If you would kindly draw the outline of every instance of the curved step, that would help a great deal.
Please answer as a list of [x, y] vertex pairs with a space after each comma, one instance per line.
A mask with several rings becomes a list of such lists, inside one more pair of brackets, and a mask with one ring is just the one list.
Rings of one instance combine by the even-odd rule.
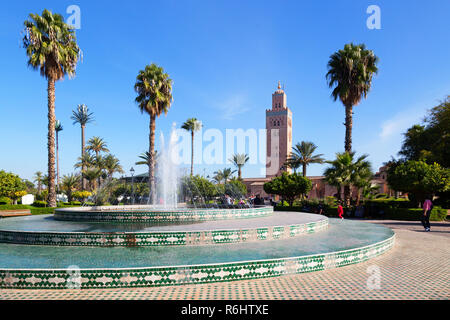
[[144, 224], [139, 225], [131, 224], [75, 222], [55, 221], [51, 215], [43, 215], [24, 218], [14, 218], [4, 221], [0, 221], [0, 242], [20, 244], [60, 246], [104, 246], [108, 247], [119, 246], [125, 247], [146, 246], [202, 245], [211, 245], [225, 243], [233, 243], [282, 239], [325, 230], [328, 225], [328, 218], [319, 215], [290, 212], [278, 212], [270, 216], [241, 220], [223, 220], [178, 224]]
[[394, 245], [395, 235], [391, 229], [378, 225], [354, 221], [331, 219], [328, 231], [301, 237], [289, 238], [284, 240], [210, 246], [171, 247], [161, 248], [154, 247], [124, 248], [55, 247], [0, 244], [0, 288], [30, 288], [53, 289], [80, 288], [106, 288], [160, 286], [244, 280], [323, 270], [362, 262], [377, 256], [389, 250]]
[[153, 222], [182, 222], [203, 221], [233, 219], [242, 219], [260, 217], [273, 214], [273, 207], [269, 206], [265, 207], [218, 209], [197, 209], [185, 208], [165, 210], [156, 208], [149, 206], [125, 206], [121, 207], [113, 206], [105, 206], [103, 207], [77, 207], [56, 209], [54, 215], [55, 219], [63, 221], [92, 222], [146, 223]]

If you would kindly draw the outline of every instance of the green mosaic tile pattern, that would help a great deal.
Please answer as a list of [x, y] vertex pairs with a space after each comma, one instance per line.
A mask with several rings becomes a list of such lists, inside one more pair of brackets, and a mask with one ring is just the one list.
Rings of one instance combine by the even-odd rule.
[[163, 286], [245, 280], [274, 277], [282, 275], [304, 273], [330, 269], [347, 265], [359, 263], [375, 257], [391, 249], [395, 241], [395, 235], [387, 239], [361, 248], [321, 254], [289, 258], [209, 265], [195, 265], [189, 266], [124, 269], [81, 269], [74, 275], [73, 271], [63, 270], [0, 270], [0, 288], [49, 289], [67, 289], [74, 283], [79, 284], [81, 288], [107, 288]]
[[180, 222], [201, 221], [231, 219], [242, 219], [260, 217], [273, 214], [273, 207], [269, 206], [267, 207], [232, 209], [192, 209], [169, 211], [152, 211], [150, 210], [144, 211], [86, 211], [82, 210], [78, 211], [72, 208], [66, 209], [56, 209], [54, 216], [55, 220], [70, 221], [97, 222], [127, 222], [131, 223], [144, 222]]
[[[24, 289], [0, 289], [0, 299], [7, 300], [173, 300], [298, 300], [450, 300], [450, 248], [442, 245], [442, 241], [450, 238], [450, 222], [445, 221], [432, 225], [432, 232], [424, 232], [420, 223], [388, 220], [371, 221], [383, 225], [395, 230], [396, 234], [395, 246], [386, 253], [364, 262], [343, 267], [321, 271], [252, 280], [174, 286], [133, 288], [48, 290]], [[367, 283], [369, 276], [368, 267], [378, 266], [381, 273], [380, 287], [376, 289], [368, 288]]]
[[134, 233], [130, 232], [105, 233], [97, 232], [93, 233], [73, 232], [42, 232], [8, 231], [0, 230], [0, 243], [28, 244], [35, 245], [64, 246], [86, 246], [119, 247], [160, 246], [199, 245], [204, 245], [246, 242], [261, 240], [274, 240], [299, 236], [304, 234], [317, 232], [325, 230], [328, 226], [328, 219], [324, 219], [319, 221], [305, 224], [299, 224], [288, 226], [276, 226], [263, 228], [228, 230], [219, 230], [192, 232], [188, 231], [166, 232], [138, 232]]

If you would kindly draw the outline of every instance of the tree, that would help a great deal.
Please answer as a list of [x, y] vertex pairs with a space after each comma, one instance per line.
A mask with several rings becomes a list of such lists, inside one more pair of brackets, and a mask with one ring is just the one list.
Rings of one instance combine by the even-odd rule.
[[45, 9], [41, 16], [37, 14], [29, 14], [29, 20], [24, 21], [25, 31], [25, 35], [23, 39], [23, 45], [26, 50], [28, 58], [28, 65], [35, 70], [39, 69], [41, 74], [48, 82], [48, 147], [48, 166], [49, 190], [48, 203], [49, 207], [56, 207], [55, 163], [55, 81], [62, 80], [66, 74], [70, 78], [75, 76], [75, 70], [81, 51], [76, 42], [75, 29], [64, 22], [64, 18], [60, 14], [55, 14]]
[[425, 161], [429, 164], [436, 162], [447, 168], [450, 168], [450, 94], [437, 106], [428, 111], [428, 115], [424, 118], [424, 125], [419, 124], [415, 124], [404, 133], [404, 138], [401, 149], [399, 153], [403, 160]]
[[217, 195], [217, 189], [212, 182], [205, 178], [198, 175], [193, 176], [185, 176], [182, 181], [184, 189], [187, 193], [193, 200], [196, 198], [202, 198], [205, 202], [211, 199]]
[[289, 207], [293, 205], [294, 200], [302, 195], [307, 194], [311, 190], [312, 186], [311, 180], [296, 173], [290, 174], [286, 172], [283, 172], [282, 175], [274, 178], [270, 181], [264, 184], [264, 189], [266, 193], [280, 195], [284, 201], [285, 200], [289, 203]]
[[238, 169], [238, 180], [242, 180], [242, 168], [249, 160], [249, 156], [246, 154], [235, 154], [228, 160], [233, 163], [233, 165], [237, 167]]
[[314, 144], [315, 143], [302, 141], [301, 143], [297, 143], [293, 149], [293, 151], [288, 158], [285, 165], [295, 170], [301, 165], [303, 170], [303, 176], [306, 177], [306, 169], [309, 164], [318, 163], [322, 164], [326, 159], [322, 158], [323, 154], [319, 154], [315, 155], [313, 154], [318, 147]]
[[18, 175], [0, 170], [0, 197], [7, 197], [13, 199], [16, 204], [17, 199], [23, 195], [24, 195], [22, 191], [26, 191], [26, 186], [22, 180]]
[[224, 193], [234, 198], [240, 198], [244, 197], [247, 193], [247, 188], [245, 184], [238, 178], [232, 178], [224, 187]]
[[352, 185], [356, 188], [357, 192], [356, 205], [359, 205], [360, 202], [361, 190], [363, 190], [363, 194], [366, 194], [372, 190], [371, 183], [371, 179], [373, 174], [370, 162], [365, 160], [367, 156], [367, 154], [357, 159], [353, 166], [352, 179]]
[[355, 152], [336, 153], [336, 159], [332, 161], [327, 161], [331, 166], [324, 171], [325, 180], [331, 185], [336, 186], [338, 191], [338, 198], [340, 198], [340, 191], [343, 186], [344, 188], [344, 201], [346, 206], [350, 205], [350, 200], [351, 196], [350, 194], [351, 186], [355, 186], [358, 190], [358, 195], [360, 190], [364, 185], [372, 176], [371, 165], [367, 160], [368, 155], [363, 155], [355, 159]]
[[156, 117], [159, 117], [163, 113], [167, 114], [173, 100], [172, 93], [172, 81], [167, 73], [164, 73], [163, 68], [156, 65], [156, 64], [146, 65], [145, 70], [140, 70], [135, 82], [134, 89], [138, 95], [135, 100], [139, 107], [141, 113], [147, 113], [150, 117], [149, 150], [149, 164], [148, 168], [149, 172], [149, 187], [151, 194], [150, 200], [152, 204], [155, 203], [156, 197], [155, 190], [154, 167], [154, 158], [155, 154], [154, 150], [155, 142], [155, 125]]
[[232, 168], [224, 168], [223, 170], [219, 170], [213, 173], [216, 175], [213, 178], [216, 182], [220, 184], [223, 180], [225, 186], [227, 184], [228, 180], [230, 180], [232, 176], [236, 171], [231, 169]]
[[73, 174], [65, 175], [62, 178], [62, 183], [61, 187], [63, 191], [67, 196], [68, 197], [68, 201], [71, 202], [72, 200], [72, 194], [76, 189], [77, 186], [79, 182], [79, 179], [75, 174], [71, 173]]
[[42, 190], [43, 179], [43, 175], [42, 172], [38, 171], [35, 174], [34, 179], [33, 181], [37, 183], [37, 190], [38, 194], [40, 194]]
[[[85, 128], [86, 124], [91, 122], [94, 120], [93, 116], [93, 112], [89, 112], [89, 108], [85, 105], [81, 104], [77, 106], [77, 110], [72, 111], [73, 115], [71, 117], [72, 120], [74, 120], [73, 124], [79, 123], [81, 128], [81, 155], [82, 159], [85, 154]], [[85, 188], [85, 183], [84, 178], [82, 173], [80, 177], [81, 177], [81, 184], [83, 191]], [[87, 167], [83, 166], [81, 171], [83, 172], [86, 168]]]
[[426, 196], [435, 194], [439, 192], [444, 192], [450, 190], [450, 169], [441, 167], [439, 164], [435, 163], [430, 165], [423, 161], [416, 161], [410, 160], [408, 161], [399, 161], [390, 165], [387, 174], [387, 180], [390, 187], [394, 190], [408, 193], [408, 198], [419, 205], [424, 201]]
[[78, 161], [79, 162], [75, 163], [74, 168], [80, 168], [82, 172], [83, 171], [87, 169], [96, 165], [96, 160], [93, 155], [88, 152], [86, 152], [80, 157], [78, 157]]
[[104, 156], [103, 166], [106, 171], [108, 175], [109, 179], [112, 179], [113, 174], [117, 172], [118, 173], [124, 173], [124, 171], [122, 167], [118, 158], [111, 154], [108, 154], [105, 158]]
[[97, 180], [101, 177], [102, 173], [101, 169], [93, 167], [94, 168], [87, 168], [83, 173], [85, 178], [89, 183], [90, 191], [94, 191], [97, 187]]
[[371, 87], [373, 74], [378, 72], [377, 64], [379, 59], [371, 50], [367, 50], [364, 44], [356, 45], [351, 43], [345, 45], [343, 50], [340, 50], [331, 55], [328, 64], [328, 71], [326, 75], [328, 82], [329, 88], [333, 88], [332, 95], [335, 101], [339, 98], [345, 107], [345, 124], [346, 128], [345, 141], [345, 152], [352, 152], [352, 130], [353, 122], [352, 117], [353, 111], [353, 107], [357, 105], [363, 97], [366, 98]]
[[202, 123], [195, 118], [191, 118], [182, 124], [181, 128], [191, 133], [191, 177], [193, 174], [194, 152], [194, 136], [195, 132], [200, 130], [202, 127]]
[[100, 152], [109, 152], [109, 150], [106, 143], [102, 138], [95, 136], [88, 140], [87, 147], [86, 145], [86, 150], [92, 151], [95, 152], [97, 159], [99, 156]]

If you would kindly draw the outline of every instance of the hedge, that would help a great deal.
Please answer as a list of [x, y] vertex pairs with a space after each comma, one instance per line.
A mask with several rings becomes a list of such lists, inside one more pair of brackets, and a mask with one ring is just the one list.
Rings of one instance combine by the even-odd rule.
[[[0, 205], [0, 211], [3, 210], [12, 210], [29, 209], [33, 215], [49, 214], [53, 214], [55, 209], [56, 208], [44, 207], [37, 207], [33, 205], [22, 205], [18, 204], [20, 205]], [[71, 207], [69, 206], [63, 206], [66, 207]]]
[[[398, 220], [417, 221], [421, 220], [423, 214], [423, 210], [419, 208], [391, 208], [386, 211], [386, 219]], [[441, 221], [446, 219], [447, 215], [447, 210], [436, 206], [432, 209], [430, 217], [430, 221]]]
[[[365, 210], [364, 217], [378, 218], [394, 220], [416, 221], [420, 221], [423, 210], [419, 208], [403, 208], [387, 207], [383, 208], [384, 214], [369, 215], [369, 211]], [[437, 206], [434, 206], [430, 216], [430, 221], [441, 221], [446, 219], [447, 215], [447, 209], [444, 209]], [[277, 206], [273, 209], [276, 211], [289, 211], [304, 212], [303, 207], [299, 206], [294, 206], [290, 207], [284, 206]], [[324, 215], [331, 217], [337, 217], [337, 206], [324, 206]], [[344, 207], [344, 211], [346, 210]]]

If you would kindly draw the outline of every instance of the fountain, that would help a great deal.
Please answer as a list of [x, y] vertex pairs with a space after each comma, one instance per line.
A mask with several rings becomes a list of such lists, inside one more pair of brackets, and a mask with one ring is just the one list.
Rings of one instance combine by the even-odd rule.
[[393, 231], [383, 226], [354, 221], [331, 219], [321, 215], [295, 212], [274, 212], [273, 207], [195, 208], [179, 206], [177, 199], [179, 176], [173, 160], [177, 138], [173, 129], [167, 149], [162, 139], [163, 150], [160, 155], [157, 177], [160, 203], [156, 205], [130, 205], [85, 207], [56, 209], [55, 214], [1, 219], [0, 224], [0, 288], [26, 288], [59, 289], [74, 288], [109, 288], [177, 285], [253, 279], [324, 270], [362, 262], [384, 253], [393, 246], [395, 238]]

